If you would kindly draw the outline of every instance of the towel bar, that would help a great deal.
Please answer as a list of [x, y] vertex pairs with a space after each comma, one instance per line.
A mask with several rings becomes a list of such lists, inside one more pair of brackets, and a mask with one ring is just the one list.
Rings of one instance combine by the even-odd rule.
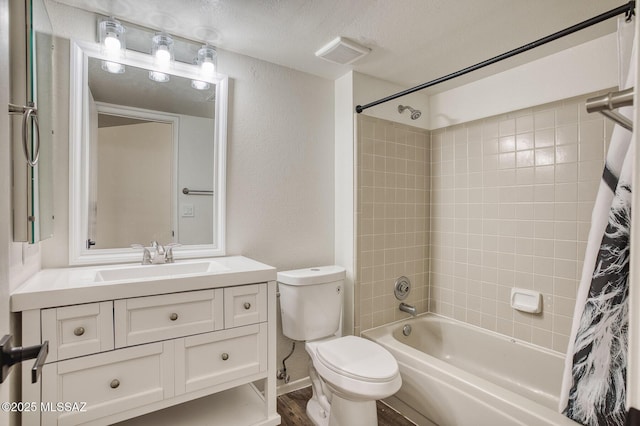
[[194, 190], [186, 187], [182, 189], [182, 193], [186, 195], [213, 195], [213, 190]]

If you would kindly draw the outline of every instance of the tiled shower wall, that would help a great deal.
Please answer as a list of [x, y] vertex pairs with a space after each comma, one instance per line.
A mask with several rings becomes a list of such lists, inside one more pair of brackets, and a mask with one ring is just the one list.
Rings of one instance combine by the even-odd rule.
[[[580, 276], [592, 209], [600, 179], [606, 147], [613, 127], [600, 114], [587, 114], [584, 107], [585, 96], [434, 131], [431, 137], [430, 310], [448, 316], [565, 353], [570, 331], [576, 291]], [[521, 313], [510, 308], [510, 291], [514, 287], [538, 290], [543, 294], [543, 312], [539, 314]]]
[[357, 272], [355, 290], [355, 333], [408, 316], [398, 310], [398, 303], [393, 294], [393, 285], [397, 277], [404, 275], [411, 279], [412, 289], [406, 302], [415, 305], [419, 312], [424, 312], [428, 307], [428, 290], [429, 172], [429, 131], [363, 115], [359, 115], [357, 125], [358, 129], [356, 193]]
[[[562, 352], [566, 349], [592, 210], [613, 125], [598, 114], [586, 114], [584, 104], [591, 94], [576, 98], [437, 130], [432, 132], [362, 115], [358, 116], [357, 174], [356, 191], [357, 272], [355, 291], [355, 333], [408, 316], [398, 310], [398, 302], [393, 295], [393, 283], [399, 275], [408, 275], [414, 287], [407, 301], [421, 312], [429, 310]], [[508, 304], [512, 287], [539, 290], [543, 295], [543, 311], [540, 315], [516, 312]]]

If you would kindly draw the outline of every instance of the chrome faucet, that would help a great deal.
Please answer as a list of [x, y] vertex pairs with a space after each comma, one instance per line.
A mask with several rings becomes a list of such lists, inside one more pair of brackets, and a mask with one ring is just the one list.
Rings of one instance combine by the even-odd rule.
[[182, 245], [178, 243], [170, 243], [166, 245], [166, 250], [164, 256], [165, 262], [168, 263], [174, 263], [173, 250], [174, 247], [177, 247]]
[[131, 248], [139, 248], [143, 249], [143, 255], [142, 264], [144, 265], [157, 264], [174, 263], [173, 248], [182, 245], [178, 243], [171, 243], [166, 245], [166, 247], [160, 244], [156, 241], [152, 241], [151, 246], [153, 253], [146, 247], [140, 244], [132, 244]]
[[412, 316], [416, 316], [417, 315], [417, 311], [415, 307], [416, 306], [409, 305], [403, 302], [401, 302], [399, 306], [400, 311], [402, 311], [408, 313]]
[[165, 250], [164, 246], [163, 246], [156, 241], [155, 240], [151, 242], [151, 247], [154, 249], [154, 253], [151, 259], [151, 263], [154, 264], [162, 264], [166, 263], [165, 254]]
[[141, 263], [144, 265], [152, 264], [151, 259], [151, 254], [148, 248], [144, 246], [141, 244], [131, 244], [131, 248], [138, 249], [143, 249], [143, 258]]

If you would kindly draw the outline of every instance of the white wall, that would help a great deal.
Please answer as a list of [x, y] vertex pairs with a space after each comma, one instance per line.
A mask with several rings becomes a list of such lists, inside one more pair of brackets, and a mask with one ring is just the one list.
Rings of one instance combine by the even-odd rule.
[[335, 264], [345, 267], [347, 276], [345, 284], [343, 329], [345, 334], [352, 334], [354, 327], [353, 307], [355, 270], [356, 266], [355, 251], [355, 224], [354, 175], [354, 145], [355, 135], [353, 89], [353, 73], [350, 72], [335, 81], [335, 101], [334, 105], [335, 113], [335, 152], [334, 156], [335, 170], [335, 183], [334, 187], [335, 195]]
[[430, 108], [430, 129], [436, 129], [452, 125], [573, 97], [617, 86], [618, 79], [616, 34], [610, 34], [580, 45], [468, 84], [431, 96], [429, 100]]
[[219, 71], [231, 77], [229, 111], [227, 157], [227, 254], [244, 254], [282, 269], [328, 264], [333, 262], [334, 156], [333, 137], [333, 85], [330, 81], [248, 57], [222, 51], [219, 54]]

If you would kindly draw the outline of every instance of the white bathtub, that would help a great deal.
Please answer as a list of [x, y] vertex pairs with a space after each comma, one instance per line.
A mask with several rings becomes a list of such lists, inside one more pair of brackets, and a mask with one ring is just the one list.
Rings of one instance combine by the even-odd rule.
[[[519, 341], [457, 321], [431, 314], [426, 314], [413, 319], [394, 323], [363, 332], [362, 336], [377, 342], [389, 350], [399, 362], [403, 382], [402, 389], [388, 402], [420, 425], [459, 426], [545, 425], [554, 426], [577, 426], [574, 422], [557, 412], [558, 400], [562, 376], [564, 358], [561, 354]], [[403, 335], [404, 325], [411, 325], [412, 331], [408, 337]]]

